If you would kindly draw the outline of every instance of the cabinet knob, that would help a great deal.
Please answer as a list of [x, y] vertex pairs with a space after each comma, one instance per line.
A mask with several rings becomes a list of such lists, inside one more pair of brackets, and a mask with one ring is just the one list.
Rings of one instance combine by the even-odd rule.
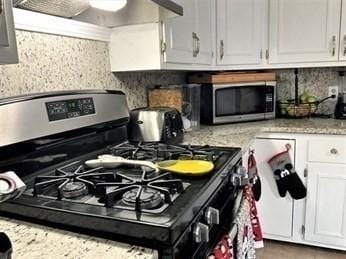
[[334, 155], [338, 154], [338, 150], [334, 148], [333, 147], [330, 151], [330, 153]]

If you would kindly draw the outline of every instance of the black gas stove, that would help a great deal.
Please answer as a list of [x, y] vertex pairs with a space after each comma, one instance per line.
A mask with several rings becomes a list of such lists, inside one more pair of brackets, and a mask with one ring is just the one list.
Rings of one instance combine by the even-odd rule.
[[[204, 258], [230, 225], [235, 199], [240, 189], [232, 184], [231, 176], [240, 164], [241, 155], [239, 148], [181, 145], [168, 145], [161, 143], [128, 143], [127, 135], [128, 112], [124, 95], [120, 92], [108, 91], [84, 91], [46, 94], [0, 100], [0, 117], [11, 114], [19, 117], [4, 128], [4, 137], [0, 142], [0, 172], [13, 171], [27, 184], [26, 190], [20, 198], [0, 205], [1, 214], [66, 229], [104, 237], [152, 248], [158, 250], [161, 258]], [[101, 167], [91, 168], [84, 162], [104, 154], [119, 156], [128, 159], [150, 161], [155, 162], [174, 159], [194, 159], [212, 161], [215, 169], [207, 175], [196, 177], [178, 175], [170, 172], [154, 170], [144, 166], [123, 165], [115, 168], [107, 168]]]

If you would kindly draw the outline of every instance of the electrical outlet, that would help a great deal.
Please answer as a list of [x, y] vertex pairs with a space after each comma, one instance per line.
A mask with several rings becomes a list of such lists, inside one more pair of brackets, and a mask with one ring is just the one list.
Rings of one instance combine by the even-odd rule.
[[338, 86], [329, 86], [328, 89], [328, 96], [335, 95], [335, 98], [332, 98], [332, 100], [336, 100], [338, 95]]

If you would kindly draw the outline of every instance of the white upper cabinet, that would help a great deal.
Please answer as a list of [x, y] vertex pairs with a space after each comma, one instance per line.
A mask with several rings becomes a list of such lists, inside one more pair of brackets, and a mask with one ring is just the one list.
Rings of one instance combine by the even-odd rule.
[[216, 0], [217, 34], [217, 65], [226, 65], [261, 64], [264, 56], [265, 49], [264, 42], [267, 30], [266, 27], [265, 11], [266, 1], [262, 0]]
[[183, 6], [184, 10], [184, 16], [168, 19], [163, 21], [163, 33], [164, 41], [166, 45], [166, 49], [164, 53], [164, 62], [173, 63], [204, 64], [211, 64], [212, 58], [211, 35], [211, 0], [178, 0], [177, 3]]
[[194, 3], [190, 0], [186, 1], [182, 0], [177, 1], [177, 3], [183, 6], [184, 14], [182, 17], [177, 17], [168, 19], [163, 22], [163, 33], [164, 41], [166, 45], [166, 49], [164, 53], [164, 62], [181, 63], [193, 63], [194, 59], [193, 54], [194, 49], [198, 43], [194, 44], [194, 40], [192, 36], [195, 26]]
[[322, 244], [336, 246], [346, 248], [346, 165], [323, 163], [308, 163], [308, 170], [309, 174], [308, 179], [308, 193], [306, 207], [305, 240], [310, 241], [317, 242]]
[[193, 0], [194, 4], [195, 14], [195, 32], [197, 36], [194, 42], [196, 45], [196, 50], [195, 59], [194, 63], [210, 65], [212, 62], [213, 55], [212, 48], [212, 40], [213, 42], [212, 33], [212, 0]]
[[337, 61], [339, 53], [339, 36], [340, 24], [341, 0], [270, 0], [269, 15], [269, 63], [273, 64], [277, 63], [316, 62]]
[[343, 0], [341, 16], [341, 20], [340, 37], [340, 47], [339, 56], [339, 60], [346, 61], [346, 0]]

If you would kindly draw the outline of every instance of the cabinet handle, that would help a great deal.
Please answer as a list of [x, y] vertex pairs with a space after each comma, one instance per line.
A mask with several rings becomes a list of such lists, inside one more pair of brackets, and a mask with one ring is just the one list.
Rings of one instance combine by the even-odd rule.
[[222, 39], [220, 42], [220, 59], [221, 61], [224, 57], [224, 42]]
[[263, 50], [261, 48], [260, 53], [260, 60], [264, 59], [263, 58]]
[[336, 52], [336, 38], [335, 34], [332, 38], [332, 56], [335, 56]]
[[343, 56], [346, 56], [346, 35], [344, 35], [343, 40], [343, 45], [344, 49], [343, 50]]
[[196, 48], [197, 56], [199, 54], [200, 50], [200, 40], [197, 34], [196, 35], [197, 47]]
[[198, 54], [200, 49], [200, 44], [199, 40], [200, 42], [198, 35], [197, 37], [197, 33], [193, 32], [192, 31], [193, 45], [193, 57], [197, 57]]
[[330, 151], [330, 153], [334, 155], [338, 154], [338, 150], [334, 148], [333, 147]]

